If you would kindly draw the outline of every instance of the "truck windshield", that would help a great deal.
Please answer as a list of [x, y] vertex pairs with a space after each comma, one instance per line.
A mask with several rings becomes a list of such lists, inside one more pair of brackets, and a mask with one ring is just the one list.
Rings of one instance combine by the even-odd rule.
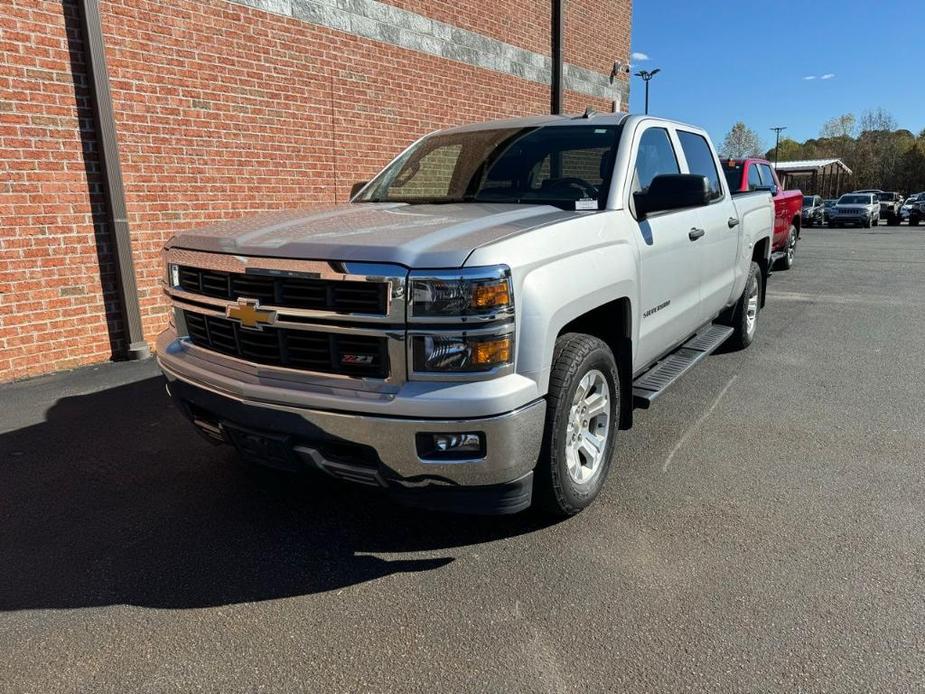
[[803, 206], [805, 207], [809, 207], [813, 206], [814, 202], [814, 200], [813, 196], [804, 196], [803, 199]]
[[433, 134], [421, 140], [383, 170], [354, 201], [357, 202], [403, 202], [413, 204], [438, 204], [464, 202], [487, 202], [555, 205], [564, 209], [604, 209], [620, 133], [620, 125], [575, 125], [491, 129]]
[[870, 195], [844, 195], [839, 199], [838, 204], [871, 204], [872, 200]]

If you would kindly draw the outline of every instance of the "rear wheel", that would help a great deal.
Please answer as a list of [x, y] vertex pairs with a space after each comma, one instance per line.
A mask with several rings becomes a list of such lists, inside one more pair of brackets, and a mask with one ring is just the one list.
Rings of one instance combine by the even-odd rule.
[[798, 238], [796, 228], [791, 225], [787, 242], [786, 254], [777, 262], [777, 269], [782, 270], [787, 270], [791, 269], [794, 263], [795, 255], [795, 250]]
[[609, 471], [619, 419], [621, 386], [616, 362], [610, 348], [600, 339], [585, 334], [569, 333], [559, 337], [556, 342], [547, 405], [547, 416], [541, 455], [534, 476], [534, 500], [539, 507], [552, 514], [562, 517], [574, 515], [586, 507], [595, 499], [603, 485]]
[[760, 302], [762, 282], [762, 273], [757, 263], [751, 262], [749, 274], [744, 291], [728, 316], [720, 321], [731, 326], [734, 331], [727, 343], [735, 349], [744, 349], [751, 344], [756, 334], [760, 309]]

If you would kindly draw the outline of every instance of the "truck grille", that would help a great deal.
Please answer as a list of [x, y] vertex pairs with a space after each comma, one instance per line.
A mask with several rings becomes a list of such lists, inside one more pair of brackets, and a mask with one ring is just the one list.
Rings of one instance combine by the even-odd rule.
[[259, 331], [244, 328], [236, 321], [189, 311], [184, 311], [189, 338], [196, 346], [256, 363], [325, 373], [374, 378], [387, 378], [389, 371], [386, 337], [329, 333], [279, 328], [265, 328]]
[[179, 288], [188, 292], [221, 299], [251, 298], [259, 300], [262, 304], [290, 308], [309, 309], [342, 313], [360, 313], [386, 316], [388, 308], [387, 296], [388, 284], [381, 282], [343, 281], [280, 276], [236, 273], [183, 266], [178, 268], [179, 276]]

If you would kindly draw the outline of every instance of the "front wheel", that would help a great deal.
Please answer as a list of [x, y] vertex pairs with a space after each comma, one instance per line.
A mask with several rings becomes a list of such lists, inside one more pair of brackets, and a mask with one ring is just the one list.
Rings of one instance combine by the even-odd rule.
[[749, 346], [753, 341], [757, 330], [762, 282], [762, 275], [760, 267], [756, 262], [752, 262], [749, 269], [749, 273], [745, 288], [741, 296], [732, 309], [721, 321], [733, 328], [734, 332], [728, 340], [728, 344], [734, 349], [743, 349]]
[[613, 353], [603, 340], [584, 334], [567, 333], [556, 340], [547, 404], [547, 415], [542, 450], [534, 478], [534, 500], [540, 508], [556, 516], [565, 517], [577, 514], [595, 499], [603, 485], [609, 471], [620, 414], [620, 378]]

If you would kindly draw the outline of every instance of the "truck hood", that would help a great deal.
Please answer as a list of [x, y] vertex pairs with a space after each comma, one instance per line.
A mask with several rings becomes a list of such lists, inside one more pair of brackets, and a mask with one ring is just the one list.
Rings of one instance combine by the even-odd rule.
[[589, 212], [566, 211], [549, 205], [477, 203], [410, 205], [403, 203], [352, 203], [321, 211], [296, 210], [268, 213], [178, 234], [170, 245], [177, 248], [242, 255], [308, 259], [397, 263], [409, 267], [461, 267], [473, 250], [508, 236], [570, 219]]

